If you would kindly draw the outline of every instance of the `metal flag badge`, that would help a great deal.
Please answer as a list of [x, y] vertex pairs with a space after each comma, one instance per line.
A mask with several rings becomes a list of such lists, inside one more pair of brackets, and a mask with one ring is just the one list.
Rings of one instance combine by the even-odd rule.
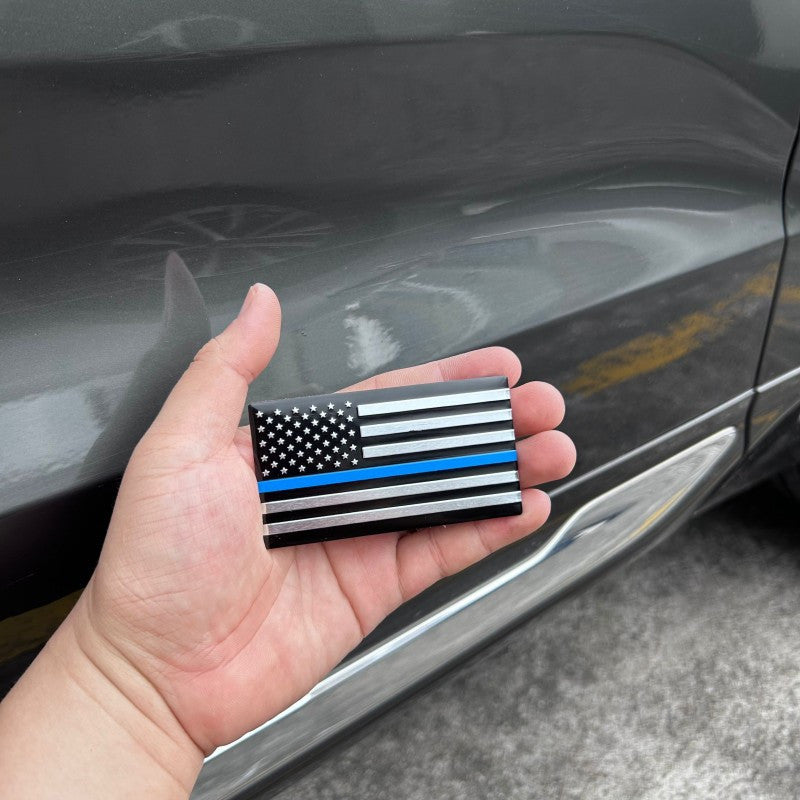
[[263, 518], [265, 543], [269, 548], [523, 513], [508, 383], [504, 376], [375, 390], [357, 391], [252, 404], [248, 407]]

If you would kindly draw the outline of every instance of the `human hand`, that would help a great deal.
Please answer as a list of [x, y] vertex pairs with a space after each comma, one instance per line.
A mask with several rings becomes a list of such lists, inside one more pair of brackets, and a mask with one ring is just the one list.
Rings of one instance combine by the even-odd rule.
[[[550, 509], [547, 495], [531, 486], [568, 475], [576, 453], [569, 437], [552, 429], [563, 419], [563, 399], [552, 386], [533, 382], [511, 389], [523, 499], [523, 515], [417, 531], [409, 536], [393, 533], [272, 550], [265, 549], [249, 431], [238, 427], [249, 383], [266, 367], [279, 339], [280, 309], [276, 296], [265, 285], [252, 287], [236, 320], [199, 352], [134, 452], [127, 467], [97, 569], [68, 622], [83, 654], [137, 707], [173, 737], [183, 735], [204, 754], [232, 740], [276, 714], [304, 694], [393, 609], [444, 576], [450, 575], [540, 527]], [[505, 348], [489, 348], [378, 376], [352, 388], [372, 388], [504, 374], [512, 387], [520, 377], [520, 361]]]

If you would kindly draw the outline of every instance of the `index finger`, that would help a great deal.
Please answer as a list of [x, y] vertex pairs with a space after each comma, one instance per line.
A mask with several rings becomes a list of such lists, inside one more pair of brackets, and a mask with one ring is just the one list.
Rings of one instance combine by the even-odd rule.
[[503, 375], [507, 376], [510, 388], [517, 383], [521, 374], [521, 365], [518, 357], [508, 348], [494, 346], [475, 350], [419, 365], [388, 372], [369, 378], [340, 391], [378, 389], [425, 383]]

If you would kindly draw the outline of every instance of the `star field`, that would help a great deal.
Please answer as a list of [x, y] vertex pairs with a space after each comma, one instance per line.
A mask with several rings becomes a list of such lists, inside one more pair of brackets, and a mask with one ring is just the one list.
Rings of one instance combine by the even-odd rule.
[[255, 425], [257, 469], [264, 479], [290, 477], [325, 471], [334, 471], [356, 467], [362, 460], [356, 412], [352, 403], [343, 397], [340, 401], [317, 405], [282, 407], [254, 412]]

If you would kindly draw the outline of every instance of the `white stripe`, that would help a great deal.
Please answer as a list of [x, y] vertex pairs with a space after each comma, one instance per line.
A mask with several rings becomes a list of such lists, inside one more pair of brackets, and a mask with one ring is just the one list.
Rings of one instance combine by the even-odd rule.
[[521, 491], [515, 491], [496, 494], [443, 500], [385, 508], [374, 509], [271, 523], [264, 525], [264, 532], [267, 536], [271, 535], [347, 525], [397, 518], [399, 527], [402, 528], [403, 517], [467, 509], [475, 509], [521, 502]]
[[512, 410], [507, 408], [481, 412], [467, 413], [417, 419], [409, 419], [393, 422], [366, 424], [361, 427], [360, 433], [363, 438], [428, 430], [434, 429], [474, 425], [512, 420]]
[[485, 432], [465, 435], [389, 442], [384, 444], [364, 446], [362, 449], [364, 458], [371, 458], [429, 451], [451, 449], [476, 445], [489, 444], [515, 440], [514, 431], [510, 429]]
[[372, 416], [447, 407], [499, 401], [510, 399], [510, 391], [507, 387], [499, 389], [486, 390], [428, 397], [379, 402], [375, 403], [359, 404], [357, 409], [360, 416]]
[[506, 471], [411, 483], [378, 487], [367, 489], [309, 496], [283, 500], [276, 500], [261, 504], [262, 514], [285, 512], [375, 500], [386, 498], [419, 495], [447, 491], [455, 491], [470, 488], [518, 482], [518, 474], [516, 470]]

